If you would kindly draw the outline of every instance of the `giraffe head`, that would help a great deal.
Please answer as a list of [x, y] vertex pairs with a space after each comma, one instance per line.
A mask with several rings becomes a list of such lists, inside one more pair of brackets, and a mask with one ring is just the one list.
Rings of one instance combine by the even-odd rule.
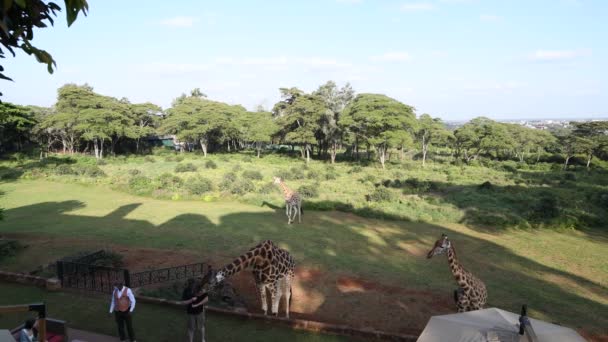
[[277, 176], [273, 177], [273, 183], [276, 184], [280, 184], [282, 181], [283, 180], [279, 177], [275, 177]]
[[442, 234], [440, 238], [435, 243], [432, 249], [428, 252], [427, 257], [427, 258], [431, 258], [436, 255], [439, 255], [444, 253], [451, 247], [451, 243], [448, 238], [445, 234]]

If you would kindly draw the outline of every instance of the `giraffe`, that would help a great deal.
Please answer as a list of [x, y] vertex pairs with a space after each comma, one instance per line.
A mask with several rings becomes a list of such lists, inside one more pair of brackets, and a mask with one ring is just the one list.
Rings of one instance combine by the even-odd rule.
[[302, 197], [296, 192], [287, 187], [283, 180], [278, 177], [274, 177], [274, 184], [278, 184], [282, 190], [284, 195], [286, 206], [286, 214], [288, 218], [288, 225], [295, 221], [296, 214], [298, 217], [298, 222], [301, 223], [301, 216], [303, 212], [302, 205]]
[[295, 262], [291, 255], [285, 250], [278, 247], [270, 240], [265, 240], [216, 272], [214, 277], [211, 278], [211, 286], [215, 287], [225, 279], [245, 269], [251, 268], [254, 276], [255, 282], [261, 298], [262, 309], [265, 316], [268, 310], [266, 294], [269, 290], [271, 298], [271, 311], [273, 315], [277, 316], [281, 297], [285, 295], [286, 303], [286, 317], [289, 318], [289, 309], [291, 297], [291, 284], [294, 277]]
[[437, 240], [434, 246], [428, 253], [427, 258], [432, 258], [433, 256], [442, 254], [447, 252], [447, 256], [451, 271], [459, 287], [454, 292], [454, 299], [457, 306], [458, 312], [463, 312], [481, 309], [485, 305], [487, 298], [487, 292], [485, 284], [471, 273], [462, 267], [457, 259], [454, 247], [446, 235], [442, 234], [441, 238]]

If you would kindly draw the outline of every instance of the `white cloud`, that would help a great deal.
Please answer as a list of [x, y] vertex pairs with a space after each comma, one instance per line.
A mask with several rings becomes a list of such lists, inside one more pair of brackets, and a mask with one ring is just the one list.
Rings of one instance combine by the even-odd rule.
[[354, 4], [358, 4], [362, 2], [362, 0], [335, 0], [339, 3]]
[[411, 57], [408, 52], [387, 52], [386, 54], [369, 57], [371, 58], [369, 59], [375, 62], [401, 62], [408, 61], [412, 58]]
[[311, 57], [296, 57], [278, 56], [277, 57], [245, 58], [222, 57], [215, 60], [217, 64], [240, 66], [258, 66], [263, 67], [268, 70], [283, 70], [290, 66], [308, 67], [317, 69], [322, 68], [336, 69], [341, 68], [347, 68], [352, 66], [352, 64], [339, 61], [331, 58]]
[[502, 21], [502, 17], [501, 17], [497, 15], [487, 14], [484, 14], [480, 15], [480, 20], [484, 22], [497, 22]]
[[529, 57], [531, 60], [543, 62], [564, 61], [572, 60], [580, 57], [591, 56], [591, 50], [587, 49], [580, 49], [578, 50], [538, 50], [531, 54]]
[[210, 66], [207, 64], [176, 63], [175, 63], [147, 63], [135, 66], [135, 70], [146, 73], [171, 74], [191, 73], [196, 72], [200, 72], [209, 70]]
[[172, 27], [192, 27], [197, 20], [198, 22], [198, 19], [193, 17], [187, 16], [177, 16], [170, 18], [164, 19], [161, 21], [161, 25]]
[[411, 2], [409, 3], [405, 3], [401, 5], [400, 9], [403, 11], [409, 12], [414, 11], [426, 11], [433, 10], [436, 8], [434, 4], [427, 2]]

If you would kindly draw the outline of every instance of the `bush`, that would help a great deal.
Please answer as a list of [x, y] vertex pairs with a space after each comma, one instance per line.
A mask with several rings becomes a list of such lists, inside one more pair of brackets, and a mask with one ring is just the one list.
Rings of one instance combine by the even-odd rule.
[[128, 171], [129, 175], [134, 176], [141, 174], [141, 171], [137, 169], [132, 169]]
[[101, 177], [105, 176], [105, 172], [96, 165], [75, 165], [74, 167], [74, 171], [81, 175], [87, 176], [90, 177]]
[[242, 173], [242, 177], [245, 178], [252, 180], [262, 180], [263, 178], [262, 174], [258, 171], [256, 170], [247, 170]]
[[316, 170], [312, 169], [307, 172], [306, 177], [308, 179], [316, 180], [320, 179], [320, 172]]
[[213, 186], [212, 181], [208, 179], [203, 177], [196, 177], [194, 178], [190, 178], [185, 184], [185, 189], [190, 193], [194, 195], [201, 195], [205, 193], [213, 190]]
[[22, 244], [17, 240], [8, 240], [0, 239], [0, 260], [5, 257], [8, 257], [16, 255], [19, 251], [25, 248], [26, 246]]
[[237, 163], [238, 164], [236, 164], [232, 167], [232, 171], [234, 172], [238, 172], [242, 170], [242, 166], [241, 165]]
[[370, 174], [366, 174], [365, 176], [360, 179], [360, 181], [364, 183], [368, 182], [373, 183], [376, 181], [376, 177], [375, 176]]
[[107, 161], [103, 159], [97, 159], [96, 164], [99, 165], [104, 166], [102, 165], [107, 165]]
[[132, 177], [129, 181], [129, 189], [135, 193], [138, 194], [145, 194], [149, 193], [153, 190], [152, 187], [152, 182], [150, 178], [143, 176], [140, 175]]
[[197, 171], [197, 167], [193, 164], [191, 163], [182, 163], [184, 164], [180, 164], [176, 165], [175, 170], [175, 172], [179, 173], [186, 172], [193, 172]]
[[104, 251], [96, 256], [90, 263], [92, 265], [108, 267], [121, 268], [124, 266], [123, 256], [122, 254], [111, 251], [104, 250]]
[[419, 180], [416, 178], [412, 178], [405, 180], [401, 185], [404, 189], [404, 193], [425, 193], [431, 190], [433, 187], [432, 183], [428, 181], [423, 181]]
[[303, 169], [300, 167], [293, 167], [290, 169], [291, 179], [296, 180], [300, 180], [305, 178], [305, 174]]
[[162, 173], [157, 179], [157, 180], [160, 184], [162, 188], [176, 189], [180, 187], [183, 183], [183, 180], [179, 177], [169, 173]]
[[73, 168], [69, 165], [65, 164], [61, 164], [56, 167], [55, 170], [54, 170], [57, 175], [72, 175], [77, 173], [72, 169]]
[[250, 163], [254, 162], [253, 161], [252, 157], [247, 155], [248, 156], [244, 156], [242, 160], [244, 161], [242, 162]]
[[[479, 190], [483, 190], [490, 191], [494, 189], [494, 188], [493, 184], [489, 181], [485, 181], [485, 182], [479, 185], [478, 188]], [[517, 181], [516, 179], [516, 183], [517, 185]]]
[[551, 195], [547, 195], [540, 198], [537, 203], [532, 206], [532, 210], [529, 216], [532, 221], [544, 221], [553, 219], [559, 216], [560, 212], [557, 199]]
[[210, 169], [217, 169], [218, 166], [217, 165], [213, 160], [207, 160], [204, 165], [205, 165], [205, 168]]
[[219, 186], [221, 190], [227, 190], [231, 188], [234, 183], [237, 179], [237, 175], [233, 172], [229, 172], [229, 173], [224, 174], [222, 181], [221, 181]]
[[242, 195], [246, 193], [253, 192], [255, 189], [254, 185], [252, 181], [248, 179], [240, 179], [232, 184], [232, 186], [230, 189], [231, 193], [234, 194], [238, 195]]
[[328, 180], [333, 180], [337, 179], [337, 174], [334, 172], [330, 172], [328, 171], [325, 175], [325, 179]]
[[386, 202], [391, 201], [395, 198], [394, 197], [393, 193], [388, 189], [384, 187], [377, 187], [372, 193], [366, 196], [367, 197], [367, 201], [374, 202]]
[[297, 192], [304, 198], [314, 198], [319, 196], [318, 185], [303, 185], [298, 188]]
[[269, 194], [275, 191], [276, 189], [276, 185], [275, 187], [274, 183], [270, 182], [271, 183], [266, 183], [259, 188], [257, 192], [261, 194]]
[[153, 163], [156, 161], [154, 157], [149, 155], [148, 155], [144, 157], [144, 162]]
[[349, 174], [358, 173], [362, 172], [363, 170], [364, 169], [360, 166], [359, 165], [355, 165], [355, 166], [351, 168], [348, 172]]
[[284, 181], [290, 179], [291, 179], [292, 175], [290, 171], [286, 170], [282, 169], [284, 170], [280, 170], [276, 173], [276, 177], [282, 178], [280, 179]]
[[568, 172], [564, 174], [564, 180], [569, 181], [576, 181], [577, 178], [575, 173], [570, 172]]

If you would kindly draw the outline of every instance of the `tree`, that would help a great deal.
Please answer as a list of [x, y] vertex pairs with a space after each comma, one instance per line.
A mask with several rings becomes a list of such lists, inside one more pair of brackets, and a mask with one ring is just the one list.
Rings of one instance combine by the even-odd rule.
[[39, 159], [41, 160], [47, 157], [53, 144], [58, 142], [59, 132], [53, 127], [48, 125], [48, 118], [52, 115], [54, 115], [54, 108], [50, 108], [34, 106], [27, 106], [28, 110], [32, 113], [35, 118], [36, 124], [32, 129], [33, 139], [36, 141], [40, 148], [40, 152]]
[[31, 112], [25, 107], [8, 103], [0, 103], [0, 152], [4, 152], [8, 150], [14, 150], [21, 151], [25, 142], [29, 139], [30, 132], [36, 123], [35, 119]]
[[253, 143], [257, 153], [257, 157], [259, 158], [263, 144], [271, 142], [273, 136], [278, 129], [278, 127], [272, 117], [271, 112], [248, 112], [243, 115], [242, 126], [242, 134], [244, 140]]
[[565, 160], [563, 168], [565, 170], [568, 168], [570, 160], [573, 157], [577, 154], [585, 153], [589, 151], [592, 147], [592, 141], [589, 139], [583, 138], [576, 135], [570, 130], [561, 130], [555, 132], [557, 140], [557, 146], [558, 151], [564, 155]]
[[281, 95], [281, 101], [275, 104], [272, 111], [273, 117], [277, 118], [284, 117], [286, 108], [292, 104], [299, 97], [305, 94], [303, 91], [295, 87], [290, 88], [279, 88]]
[[326, 109], [322, 99], [318, 96], [305, 94], [297, 96], [293, 101], [284, 107], [282, 115], [277, 122], [281, 127], [285, 134], [284, 139], [289, 143], [302, 146], [301, 154], [308, 164], [310, 160], [311, 146], [317, 144], [317, 139], [320, 127], [319, 124], [322, 117], [325, 113]]
[[321, 119], [320, 127], [323, 137], [325, 150], [329, 147], [330, 151], [330, 159], [332, 164], [335, 163], [338, 148], [342, 141], [344, 130], [338, 124], [341, 115], [344, 109], [354, 98], [354, 91], [348, 82], [340, 90], [334, 81], [328, 81], [317, 89], [313, 94], [320, 97], [324, 101], [326, 108], [325, 114]]
[[140, 143], [141, 139], [154, 133], [157, 126], [158, 126], [162, 109], [156, 105], [148, 102], [146, 103], [129, 105], [129, 110], [128, 114], [134, 122], [134, 126], [132, 128], [132, 135], [136, 143], [136, 153], [139, 153], [140, 149]]
[[497, 154], [502, 150], [508, 150], [512, 149], [513, 141], [508, 132], [505, 126], [490, 119], [484, 117], [480, 117], [472, 120], [459, 128], [455, 130], [454, 134], [457, 154], [462, 155], [467, 163], [476, 158], [483, 153], [489, 153], [494, 150]]
[[[59, 6], [52, 2], [45, 3], [43, 0], [4, 0], [0, 20], [0, 43], [15, 57], [15, 49], [20, 49], [29, 55], [34, 55], [38, 62], [47, 64], [47, 69], [49, 73], [53, 73], [53, 68], [57, 65], [50, 53], [31, 44], [34, 37], [33, 27], [42, 28], [55, 24], [53, 17], [56, 17], [56, 12], [62, 10]], [[65, 0], [66, 17], [69, 28], [77, 18], [80, 11], [86, 16], [88, 9], [88, 4], [86, 0]], [[0, 78], [7, 80], [12, 80], [3, 74], [3, 69], [0, 65]], [[5, 52], [0, 48], [0, 58], [5, 58]]]
[[428, 114], [424, 114], [420, 116], [418, 123], [418, 129], [416, 133], [416, 136], [418, 139], [422, 149], [422, 165], [425, 166], [426, 157], [430, 147], [433, 143], [437, 143], [441, 141], [446, 141], [448, 133], [446, 128], [441, 119], [437, 118], [433, 118]]
[[592, 158], [602, 153], [608, 152], [608, 121], [592, 121], [590, 122], [573, 122], [574, 130], [572, 133], [578, 137], [589, 140], [588, 142], [583, 148], [583, 153], [585, 153], [587, 158], [586, 167], [589, 169]]
[[384, 95], [374, 94], [359, 94], [347, 107], [340, 119], [340, 124], [348, 128], [351, 132], [364, 141], [375, 147], [384, 170], [387, 150], [392, 147], [399, 146], [412, 141], [412, 132], [416, 126], [416, 121], [414, 112], [414, 108]]

